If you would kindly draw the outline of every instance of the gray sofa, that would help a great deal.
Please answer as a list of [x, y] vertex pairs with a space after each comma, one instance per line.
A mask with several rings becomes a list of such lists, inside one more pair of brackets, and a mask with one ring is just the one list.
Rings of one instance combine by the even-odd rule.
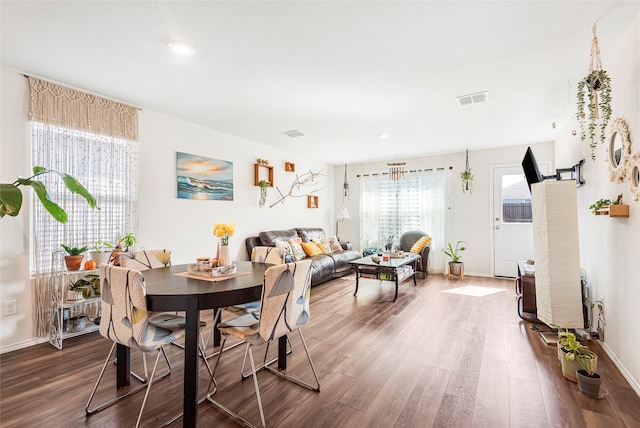
[[[354, 272], [349, 262], [361, 257], [360, 253], [352, 250], [350, 245], [342, 242], [343, 251], [335, 253], [317, 255], [309, 257], [312, 261], [311, 269], [312, 275], [312, 287], [330, 280]], [[271, 247], [275, 247], [275, 240], [286, 241], [297, 238], [301, 238], [303, 242], [308, 242], [314, 239], [318, 239], [327, 236], [322, 228], [295, 228], [293, 229], [260, 232], [258, 236], [249, 237], [245, 241], [247, 252], [250, 257], [254, 247], [260, 246]]]

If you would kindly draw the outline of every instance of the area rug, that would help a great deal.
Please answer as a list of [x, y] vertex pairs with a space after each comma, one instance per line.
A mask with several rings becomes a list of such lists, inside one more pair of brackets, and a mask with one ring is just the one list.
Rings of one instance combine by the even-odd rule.
[[482, 297], [496, 293], [506, 291], [505, 289], [486, 287], [470, 285], [447, 290], [442, 290], [442, 292], [469, 296], [478, 297]]

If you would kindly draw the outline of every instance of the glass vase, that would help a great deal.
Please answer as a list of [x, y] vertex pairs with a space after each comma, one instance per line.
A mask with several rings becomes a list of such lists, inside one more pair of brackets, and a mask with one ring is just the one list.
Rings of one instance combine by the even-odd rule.
[[231, 264], [230, 260], [229, 251], [229, 247], [224, 245], [222, 245], [218, 247], [218, 266], [227, 266]]

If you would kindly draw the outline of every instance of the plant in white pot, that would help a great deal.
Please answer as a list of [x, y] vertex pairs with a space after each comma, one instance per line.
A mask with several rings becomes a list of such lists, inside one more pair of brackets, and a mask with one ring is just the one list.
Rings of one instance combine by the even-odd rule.
[[97, 240], [92, 246], [92, 250], [89, 254], [91, 259], [95, 261], [97, 266], [101, 264], [108, 264], [111, 256], [113, 245], [107, 241]]
[[574, 382], [578, 382], [577, 372], [586, 365], [595, 372], [597, 365], [597, 355], [589, 350], [587, 346], [583, 345], [576, 339], [575, 334], [571, 332], [566, 328], [563, 330], [559, 328], [558, 333], [559, 340], [558, 345], [558, 354], [561, 362], [562, 372], [564, 377]]
[[467, 242], [461, 240], [456, 243], [455, 247], [449, 242], [447, 247], [443, 249], [444, 253], [452, 259], [449, 263], [449, 272], [448, 276], [449, 278], [453, 275], [459, 276], [463, 279], [464, 264], [461, 260], [460, 252], [464, 251], [467, 248], [462, 244], [467, 244]]

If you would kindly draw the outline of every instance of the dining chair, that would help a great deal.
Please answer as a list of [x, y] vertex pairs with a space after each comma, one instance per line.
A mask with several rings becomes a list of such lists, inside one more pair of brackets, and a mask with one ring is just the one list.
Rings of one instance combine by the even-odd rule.
[[[167, 359], [168, 371], [155, 379], [156, 370], [161, 355], [166, 355], [163, 347], [184, 336], [186, 321], [184, 317], [166, 313], [155, 314], [151, 319], [147, 310], [145, 281], [142, 273], [138, 270], [102, 264], [100, 268], [102, 319], [100, 326], [100, 335], [114, 342], [106, 358], [85, 408], [86, 416], [96, 413], [137, 392], [146, 387], [146, 391], [136, 423], [136, 427], [139, 425], [149, 393], [152, 384], [170, 375], [171, 367]], [[156, 359], [150, 376], [137, 388], [93, 408], [90, 407], [104, 375], [107, 366], [118, 344], [140, 351], [146, 354], [156, 352]], [[213, 376], [213, 372], [205, 359], [209, 375]], [[213, 377], [210, 381], [215, 384]], [[201, 342], [200, 349], [203, 353]]]
[[164, 249], [160, 249], [158, 250], [143, 250], [135, 252], [136, 253], [128, 252], [122, 253], [120, 257], [120, 266], [123, 267], [140, 270], [141, 271], [149, 269], [171, 266], [171, 251]]
[[[262, 426], [266, 426], [257, 377], [257, 371], [263, 369], [316, 392], [320, 391], [320, 382], [302, 333], [301, 327], [308, 323], [310, 314], [309, 305], [311, 281], [310, 260], [303, 260], [298, 262], [276, 265], [265, 270], [264, 283], [262, 292], [260, 312], [252, 312], [241, 315], [219, 324], [218, 328], [223, 336], [221, 349], [213, 369], [214, 376], [224, 350], [224, 344], [230, 335], [246, 341], [245, 353], [241, 372], [243, 373], [248, 355]], [[315, 386], [281, 371], [267, 363], [268, 344], [294, 331], [298, 332], [315, 379]], [[239, 415], [213, 399], [218, 390], [217, 384], [213, 380], [209, 386], [207, 399], [219, 409], [248, 426], [254, 426]], [[262, 367], [256, 368], [253, 356], [253, 345], [267, 344]]]

